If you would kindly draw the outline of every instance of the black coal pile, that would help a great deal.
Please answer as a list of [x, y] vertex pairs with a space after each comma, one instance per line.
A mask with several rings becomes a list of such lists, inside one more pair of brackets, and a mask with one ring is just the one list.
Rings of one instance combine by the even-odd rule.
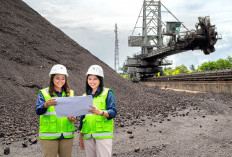
[[85, 88], [85, 74], [89, 66], [93, 64], [97, 64], [103, 67], [105, 75], [105, 86], [113, 89], [115, 93], [118, 115], [115, 121], [116, 126], [121, 127], [132, 125], [141, 125], [147, 117], [154, 118], [157, 114], [162, 118], [167, 117], [168, 113], [189, 105], [196, 105], [198, 101], [201, 102], [202, 98], [195, 96], [186, 94], [184, 95], [173, 92], [161, 91], [139, 85], [124, 79], [107, 65], [94, 56], [84, 48], [66, 35], [60, 30], [54, 26], [23, 2], [20, 0], [0, 0], [0, 85], [1, 89], [0, 100], [0, 137], [12, 142], [16, 139], [37, 134], [38, 132], [39, 117], [35, 112], [35, 107], [38, 90], [48, 86], [49, 79], [48, 74], [52, 66], [59, 63], [67, 67], [69, 75], [69, 83], [72, 89], [74, 89], [76, 95], [82, 95]]

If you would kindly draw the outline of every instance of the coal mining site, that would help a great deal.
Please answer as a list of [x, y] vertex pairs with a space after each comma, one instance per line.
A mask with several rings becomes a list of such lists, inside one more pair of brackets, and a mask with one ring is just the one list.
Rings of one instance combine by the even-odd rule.
[[[105, 86], [114, 90], [118, 114], [115, 119], [114, 124], [113, 156], [125, 157], [144, 156], [148, 157], [155, 156], [176, 156], [180, 157], [193, 156], [222, 156], [229, 157], [232, 153], [232, 95], [228, 94], [200, 93], [179, 92], [167, 90], [162, 90], [129, 81], [122, 77], [107, 65], [69, 37], [60, 30], [45, 19], [21, 0], [0, 0], [0, 85], [1, 89], [0, 112], [0, 156], [24, 157], [29, 156], [43, 156], [38, 139], [39, 117], [35, 112], [35, 107], [37, 96], [39, 90], [48, 86], [49, 80], [49, 71], [54, 64], [62, 64], [66, 66], [68, 70], [69, 76], [68, 80], [71, 88], [75, 91], [75, 95], [82, 95], [85, 91], [85, 86], [86, 72], [91, 64], [96, 64], [102, 66], [105, 75], [104, 82]], [[84, 156], [84, 151], [79, 149], [78, 142], [78, 131], [76, 131], [73, 149], [73, 156]], [[79, 118], [75, 123], [77, 128], [79, 124]]]

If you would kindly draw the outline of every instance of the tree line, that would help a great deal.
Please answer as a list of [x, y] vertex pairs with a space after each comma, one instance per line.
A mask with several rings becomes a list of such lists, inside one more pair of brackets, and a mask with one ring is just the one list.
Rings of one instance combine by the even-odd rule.
[[163, 71], [164, 75], [173, 75], [189, 73], [195, 72], [212, 71], [223, 69], [225, 69], [232, 68], [232, 57], [228, 56], [227, 59], [220, 59], [216, 61], [213, 61], [205, 62], [200, 65], [196, 68], [193, 64], [189, 67], [189, 71], [188, 68], [184, 65], [176, 66], [175, 68], [167, 67], [163, 68]]
[[[195, 72], [212, 71], [223, 69], [225, 69], [232, 68], [232, 57], [230, 56], [229, 56], [225, 59], [220, 59], [216, 61], [213, 61], [205, 62], [198, 66], [196, 67], [193, 63], [189, 68], [189, 69], [184, 65], [176, 66], [175, 68], [167, 67], [163, 68], [163, 74], [166, 75], [173, 75], [189, 73]], [[125, 66], [125, 62], [122, 67], [118, 69], [122, 72], [119, 74], [123, 75], [126, 75], [127, 73], [128, 68], [129, 67]]]

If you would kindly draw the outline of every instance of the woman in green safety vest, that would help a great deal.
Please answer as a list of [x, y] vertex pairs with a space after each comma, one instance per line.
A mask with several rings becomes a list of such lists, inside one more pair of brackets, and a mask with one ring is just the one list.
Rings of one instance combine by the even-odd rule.
[[73, 122], [77, 119], [74, 117], [69, 117], [57, 118], [54, 106], [58, 103], [51, 97], [69, 97], [74, 96], [74, 91], [70, 89], [67, 80], [68, 75], [66, 67], [60, 64], [58, 64], [53, 66], [51, 70], [49, 75], [50, 79], [50, 84], [48, 88], [45, 88], [39, 91], [39, 93], [36, 105], [36, 112], [39, 116], [40, 114], [39, 135], [40, 142], [43, 152], [43, 156], [46, 157], [57, 156], [59, 153], [59, 157], [71, 157], [75, 127]]
[[113, 119], [117, 114], [116, 106], [115, 105], [114, 92], [108, 88], [104, 88], [103, 83], [103, 78], [104, 76], [102, 67], [98, 65], [93, 65], [89, 67], [89, 68], [86, 74], [87, 75], [86, 84], [86, 93], [83, 95], [92, 95], [93, 99], [93, 105], [91, 110], [92, 114], [84, 115], [86, 116], [81, 116], [79, 131], [80, 129], [79, 138], [79, 144], [81, 149], [85, 149], [86, 157], [112, 157], [112, 149], [113, 129]]

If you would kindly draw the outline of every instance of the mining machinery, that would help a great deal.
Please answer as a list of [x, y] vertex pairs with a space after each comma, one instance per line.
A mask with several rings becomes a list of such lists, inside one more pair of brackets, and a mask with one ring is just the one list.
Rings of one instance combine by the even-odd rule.
[[[141, 47], [141, 52], [138, 54], [136, 54], [132, 57], [127, 57], [126, 64], [124, 65], [128, 67], [128, 75], [132, 81], [141, 81], [149, 77], [157, 76], [158, 73], [162, 75], [162, 66], [169, 65], [173, 63], [165, 59], [168, 56], [172, 55], [186, 51], [193, 50], [202, 50], [205, 55], [209, 55], [211, 53], [215, 51], [214, 45], [215, 45], [218, 39], [222, 38], [217, 34], [215, 25], [211, 24], [209, 16], [202, 17], [198, 17], [198, 21], [195, 26], [196, 30], [190, 30], [171, 13], [160, 1], [148, 0], [144, 0], [143, 5], [131, 36], [128, 37], [128, 45], [132, 47]], [[167, 13], [175, 19], [171, 21], [167, 21], [164, 23], [161, 19], [161, 8], [164, 8], [166, 13]], [[135, 29], [142, 29], [142, 34], [134, 35]], [[138, 27], [137, 25], [139, 20], [142, 18], [142, 26]], [[164, 38], [166, 39], [166, 43], [164, 45]], [[180, 30], [185, 29], [185, 32]]]

